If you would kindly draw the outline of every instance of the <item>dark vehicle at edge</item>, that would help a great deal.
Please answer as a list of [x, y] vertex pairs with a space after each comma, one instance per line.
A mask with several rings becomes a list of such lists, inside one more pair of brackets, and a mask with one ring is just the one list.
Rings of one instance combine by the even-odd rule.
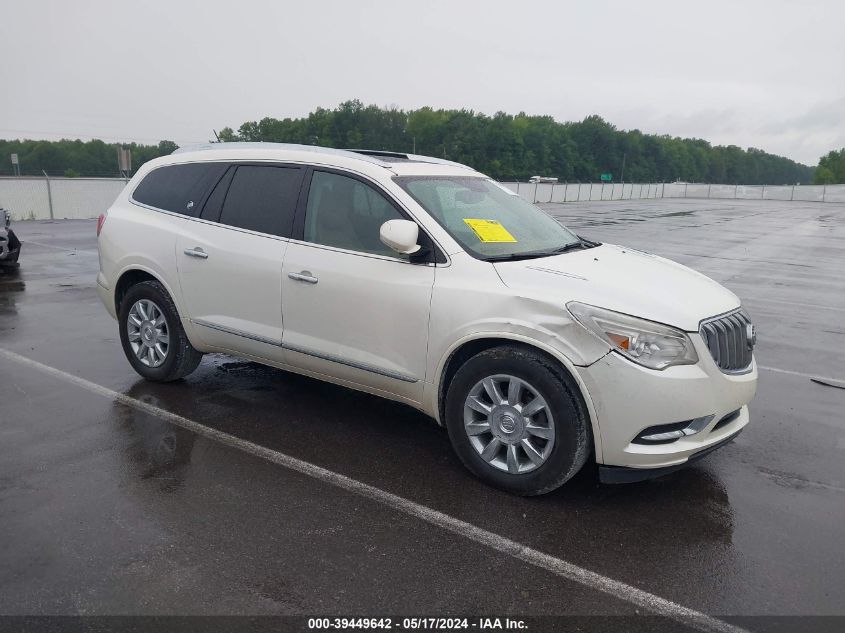
[[0, 208], [0, 267], [17, 267], [21, 247], [21, 243], [10, 226], [11, 222], [11, 215], [9, 211]]

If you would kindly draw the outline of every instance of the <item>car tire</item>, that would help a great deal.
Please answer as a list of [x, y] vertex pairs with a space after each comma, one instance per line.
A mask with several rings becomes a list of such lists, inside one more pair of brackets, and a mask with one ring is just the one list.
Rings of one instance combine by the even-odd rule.
[[[454, 450], [468, 469], [488, 484], [515, 494], [528, 496], [545, 494], [561, 486], [583, 467], [591, 453], [592, 439], [587, 411], [576, 383], [561, 365], [545, 355], [526, 346], [506, 345], [482, 351], [465, 362], [454, 375], [446, 393], [445, 421]], [[490, 390], [498, 397], [499, 403], [495, 406]], [[512, 382], [517, 387], [511, 392]]]
[[174, 302], [162, 284], [157, 281], [145, 281], [130, 287], [121, 301], [118, 318], [121, 344], [128, 360], [137, 373], [148, 380], [156, 382], [168, 382], [180, 379], [194, 371], [201, 361], [203, 355], [191, 345], [183, 328]]

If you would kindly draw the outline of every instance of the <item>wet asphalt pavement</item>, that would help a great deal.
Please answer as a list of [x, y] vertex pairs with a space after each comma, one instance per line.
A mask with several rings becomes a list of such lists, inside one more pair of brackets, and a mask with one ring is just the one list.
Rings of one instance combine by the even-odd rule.
[[[845, 204], [683, 199], [544, 205], [550, 213], [584, 236], [655, 252], [696, 268], [738, 293], [758, 327], [759, 391], [751, 406], [752, 422], [736, 441], [690, 468], [649, 483], [603, 486], [590, 466], [558, 492], [539, 498], [519, 498], [488, 488], [471, 477], [452, 453], [446, 433], [426, 417], [405, 406], [222, 355], [212, 355], [185, 381], [164, 385], [144, 382], [132, 371], [121, 350], [116, 325], [99, 302], [94, 287], [97, 264], [95, 221], [19, 222], [14, 227], [23, 243], [20, 272], [0, 274], [0, 347], [261, 446], [299, 458], [447, 514], [530, 547], [699, 611], [716, 615], [845, 615], [845, 390], [813, 383], [812, 376], [845, 384]], [[189, 431], [0, 355], [0, 614], [486, 614], [490, 615], [633, 614], [636, 608], [626, 600], [582, 586], [385, 506]]]

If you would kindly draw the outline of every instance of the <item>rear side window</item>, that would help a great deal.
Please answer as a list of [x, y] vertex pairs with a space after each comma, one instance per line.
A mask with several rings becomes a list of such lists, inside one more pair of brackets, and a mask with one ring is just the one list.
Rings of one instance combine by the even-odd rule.
[[293, 167], [242, 165], [237, 168], [225, 198], [219, 222], [227, 225], [284, 237], [290, 237], [302, 176], [302, 169]]
[[226, 170], [227, 164], [207, 162], [209, 163], [192, 163], [160, 167], [150, 172], [135, 189], [132, 196], [135, 201], [156, 208], [194, 217], [198, 216], [203, 197]]
[[204, 219], [216, 222], [219, 221], [220, 213], [233, 176], [236, 168], [231, 166], [228, 172], [222, 177], [207, 198], [200, 217]]

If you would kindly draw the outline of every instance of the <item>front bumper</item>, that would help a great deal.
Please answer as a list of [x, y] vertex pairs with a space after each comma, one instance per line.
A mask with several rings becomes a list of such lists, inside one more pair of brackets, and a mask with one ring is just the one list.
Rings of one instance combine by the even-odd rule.
[[728, 437], [708, 446], [689, 456], [685, 462], [676, 465], [657, 468], [641, 468], [610, 466], [599, 466], [599, 478], [602, 483], [611, 484], [619, 484], [640, 482], [663, 476], [683, 468], [705, 457], [714, 451], [731, 442], [741, 433], [741, 429]]
[[[658, 469], [682, 466], [692, 458], [714, 450], [736, 436], [749, 422], [748, 404], [756, 392], [757, 376], [756, 361], [752, 361], [751, 370], [742, 374], [725, 374], [717, 367], [700, 335], [689, 334], [700, 360], [696, 365], [678, 366], [659, 371], [640, 366], [615, 353], [610, 353], [592, 365], [577, 369], [594, 407], [601, 450], [597, 452], [597, 460], [601, 465], [639, 469]], [[662, 444], [642, 444], [632, 442], [643, 430], [653, 426], [672, 424], [707, 416], [713, 417], [699, 432]], [[738, 410], [738, 414], [719, 424], [725, 418]]]

